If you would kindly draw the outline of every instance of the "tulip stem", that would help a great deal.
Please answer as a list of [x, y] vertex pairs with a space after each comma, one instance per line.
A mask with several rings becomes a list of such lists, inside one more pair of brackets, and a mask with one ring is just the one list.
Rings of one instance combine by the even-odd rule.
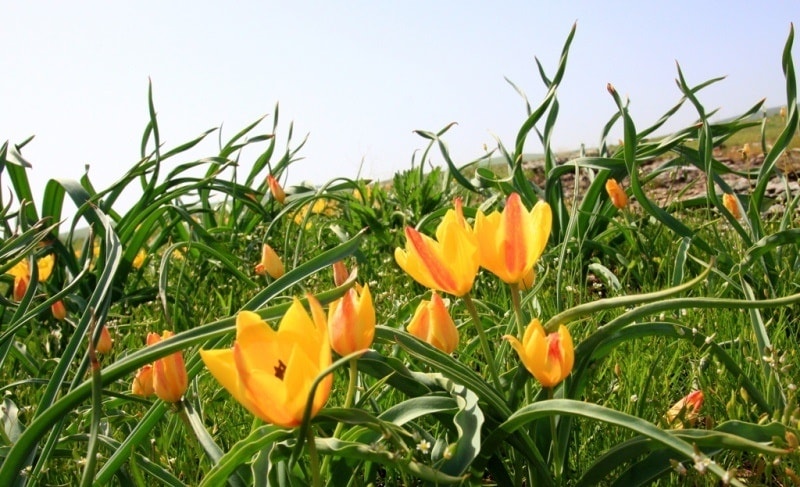
[[[556, 424], [557, 416], [552, 414], [550, 417], [551, 440], [552, 450], [552, 456], [555, 469], [555, 475], [557, 480], [557, 484], [560, 484], [560, 482], [562, 471], [562, 463], [560, 453]], [[553, 399], [554, 395], [554, 387], [549, 387], [547, 390], [548, 399]]]
[[518, 333], [520, 340], [524, 335], [525, 319], [522, 311], [520, 298], [519, 285], [515, 283], [510, 284], [512, 304], [515, 313], [517, 325]]
[[321, 487], [320, 469], [319, 462], [319, 458], [315, 442], [315, 437], [312, 426], [310, 426], [306, 429], [307, 437], [307, 442], [309, 453], [310, 463], [310, 467], [312, 475], [312, 485], [315, 487]]
[[[352, 406], [358, 379], [358, 367], [357, 365], [358, 359], [354, 358], [349, 361], [350, 366], [349, 383], [343, 407], [344, 409], [348, 409]], [[337, 439], [345, 423], [339, 422], [334, 430], [333, 437]]]
[[490, 350], [488, 341], [485, 334], [476, 308], [468, 292], [462, 297], [475, 326], [479, 339], [489, 370], [492, 380], [499, 388], [501, 384], [498, 373]]

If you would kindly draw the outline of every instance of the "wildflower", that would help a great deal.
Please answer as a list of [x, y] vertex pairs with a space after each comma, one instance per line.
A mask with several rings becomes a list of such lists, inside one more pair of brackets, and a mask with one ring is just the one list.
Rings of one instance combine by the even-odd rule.
[[51, 312], [53, 315], [53, 317], [59, 321], [63, 321], [67, 315], [67, 310], [62, 300], [58, 300], [51, 305]]
[[731, 213], [734, 218], [738, 220], [741, 216], [737, 199], [734, 195], [729, 193], [725, 193], [722, 198], [723, 202], [723, 206]]
[[748, 161], [750, 157], [751, 153], [750, 143], [745, 143], [740, 150], [741, 156], [744, 161]]
[[149, 397], [154, 394], [153, 379], [153, 370], [152, 365], [148, 364], [139, 369], [132, 384], [132, 394], [144, 397]]
[[348, 276], [348, 272], [346, 267], [343, 261], [337, 261], [332, 265], [333, 271], [333, 277], [335, 286], [340, 286], [344, 284], [347, 280]]
[[417, 443], [416, 448], [419, 451], [424, 455], [428, 454], [432, 446], [430, 442], [424, 439], [422, 439]]
[[457, 348], [459, 337], [458, 331], [445, 305], [444, 300], [434, 291], [430, 301], [422, 300], [418, 306], [407, 329], [409, 333], [437, 348], [447, 354], [451, 353]]
[[[31, 277], [28, 258], [24, 258], [6, 272], [14, 277], [13, 296], [16, 301], [21, 301], [27, 290]], [[37, 264], [38, 278], [39, 282], [43, 282], [47, 280], [52, 272], [55, 258], [53, 254], [50, 254], [37, 260]]]
[[690, 393], [678, 401], [666, 412], [665, 417], [667, 424], [675, 429], [679, 429], [683, 428], [684, 424], [694, 425], [704, 400], [704, 395], [702, 390], [697, 390]]
[[476, 219], [475, 230], [479, 244], [480, 265], [496, 275], [506, 283], [517, 284], [525, 279], [540, 257], [547, 243], [551, 230], [552, 214], [549, 204], [539, 201], [529, 213], [523, 205], [519, 194], [513, 192], [508, 198], [502, 213], [496, 211], [487, 216], [479, 211]]
[[282, 204], [285, 203], [286, 197], [285, 193], [283, 189], [279, 183], [272, 175], [267, 175], [267, 182], [273, 197], [277, 201]]
[[147, 254], [144, 248], [141, 248], [137, 253], [131, 264], [133, 268], [137, 270], [141, 268], [145, 261]]
[[504, 339], [508, 340], [529, 372], [545, 387], [554, 387], [566, 378], [571, 372], [574, 361], [574, 351], [572, 339], [568, 330], [564, 325], [560, 325], [557, 332], [546, 334], [538, 319], [533, 319], [526, 329], [522, 342], [510, 335], [504, 335]]
[[[329, 201], [323, 198], [317, 198], [313, 203], [309, 203], [303, 206], [299, 211], [294, 214], [294, 222], [301, 226], [306, 219], [309, 212], [316, 215], [321, 214], [325, 216], [335, 216], [337, 213], [337, 206], [335, 201]], [[306, 222], [305, 228], [310, 228], [310, 222]]]
[[621, 210], [627, 206], [628, 202], [627, 196], [625, 192], [615, 179], [609, 178], [606, 182], [605, 187], [606, 191], [610, 198], [612, 203], [616, 208]]
[[463, 215], [460, 199], [456, 199], [454, 209], [448, 210], [436, 231], [436, 241], [407, 226], [405, 232], [407, 240], [405, 249], [395, 248], [395, 259], [400, 267], [414, 279], [425, 287], [459, 296], [466, 294], [471, 288], [480, 263], [480, 259], [476, 237]]
[[108, 354], [111, 350], [113, 345], [113, 341], [111, 337], [110, 333], [107, 327], [104, 324], [101, 329], [101, 333], [98, 341], [95, 347], [95, 352], [102, 354]]
[[331, 348], [342, 357], [357, 351], [368, 349], [371, 345], [374, 339], [376, 316], [368, 285], [360, 291], [353, 288], [349, 289], [342, 298], [333, 302], [329, 309], [328, 320]]
[[267, 274], [274, 279], [281, 277], [285, 272], [284, 266], [280, 258], [277, 254], [268, 244], [264, 243], [262, 249], [262, 255], [261, 262], [256, 265], [255, 269], [255, 273], [259, 275], [263, 275]]
[[[188, 386], [188, 377], [181, 351], [178, 351], [156, 360], [152, 366], [152, 380], [153, 390], [157, 397], [167, 402], [178, 403]], [[148, 333], [147, 338], [147, 345], [153, 345], [163, 340], [167, 340], [175, 334], [170, 331], [164, 331], [160, 336], [156, 333]]]
[[[240, 312], [236, 319], [236, 340], [232, 349], [218, 350], [201, 350], [201, 356], [212, 375], [251, 413], [267, 422], [285, 427], [295, 427], [301, 423], [312, 385], [319, 374], [331, 365], [331, 351], [324, 310], [316, 299], [309, 295], [311, 317], [305, 310], [299, 300], [295, 299], [275, 331], [253, 312]], [[333, 376], [328, 375], [322, 379], [313, 396], [312, 416], [317, 414], [329, 397]]]

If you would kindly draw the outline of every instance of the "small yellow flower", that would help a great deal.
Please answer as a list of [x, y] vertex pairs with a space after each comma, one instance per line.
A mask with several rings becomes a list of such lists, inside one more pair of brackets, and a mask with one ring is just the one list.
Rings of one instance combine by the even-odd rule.
[[740, 219], [741, 215], [737, 199], [735, 195], [728, 193], [723, 193], [723, 205], [732, 215], [736, 220]]
[[574, 352], [573, 343], [569, 331], [564, 325], [560, 325], [557, 332], [546, 334], [538, 319], [533, 319], [526, 329], [522, 342], [510, 335], [504, 335], [504, 339], [508, 340], [529, 372], [545, 387], [552, 388], [564, 380], [571, 372], [574, 362]]
[[609, 178], [606, 182], [605, 187], [606, 191], [610, 198], [612, 203], [616, 208], [621, 210], [627, 206], [628, 202], [627, 196], [625, 192], [615, 179]]
[[434, 291], [430, 301], [422, 300], [418, 306], [407, 329], [409, 333], [437, 348], [447, 354], [452, 353], [458, 347], [459, 333], [445, 305], [444, 300]]
[[750, 158], [751, 154], [751, 148], [749, 143], [745, 143], [740, 150], [741, 155], [743, 160], [747, 162]]
[[[26, 292], [31, 279], [31, 275], [27, 256], [21, 260], [5, 273], [14, 276], [13, 296], [16, 301], [21, 301]], [[47, 280], [51, 274], [54, 264], [55, 258], [53, 254], [50, 254], [37, 260], [38, 281], [43, 282]]]
[[137, 270], [141, 268], [144, 263], [147, 256], [145, 249], [141, 248], [137, 253], [135, 257], [132, 262], [132, 267]]
[[460, 297], [470, 291], [480, 263], [480, 258], [477, 240], [473, 230], [464, 218], [460, 199], [455, 200], [455, 209], [448, 210], [436, 231], [436, 241], [410, 227], [406, 227], [405, 232], [407, 240], [405, 249], [395, 248], [395, 260], [402, 269], [423, 286]]
[[376, 322], [375, 311], [368, 285], [361, 290], [350, 288], [343, 297], [331, 303], [328, 315], [328, 323], [331, 346], [334, 351], [340, 355], [344, 356], [354, 352], [368, 349], [373, 342]]
[[[188, 386], [188, 377], [181, 350], [171, 354], [156, 360], [153, 364], [152, 372], [153, 388], [155, 395], [166, 402], [178, 403]], [[164, 331], [160, 336], [156, 333], [148, 333], [147, 338], [147, 345], [153, 345], [174, 336], [174, 333], [170, 331]]]
[[494, 274], [506, 283], [513, 284], [520, 283], [531, 271], [542, 254], [550, 235], [552, 220], [550, 205], [542, 201], [538, 202], [530, 212], [523, 205], [519, 194], [513, 192], [508, 198], [502, 213], [496, 211], [487, 216], [479, 211], [476, 219], [475, 230], [479, 245], [480, 265]]
[[[318, 375], [331, 365], [331, 350], [325, 313], [317, 300], [309, 295], [311, 317], [305, 310], [299, 300], [295, 299], [275, 331], [255, 313], [245, 311], [238, 314], [236, 320], [236, 340], [232, 349], [200, 351], [202, 359], [213, 376], [239, 402], [254, 415], [269, 423], [285, 427], [295, 427], [301, 423], [312, 386]], [[311, 415], [315, 416], [328, 400], [333, 379], [330, 374], [322, 379], [314, 394]]]
[[781, 118], [785, 120], [787, 116], [787, 108], [786, 106], [782, 106], [780, 109], [779, 114]]
[[284, 266], [280, 258], [274, 250], [266, 242], [262, 247], [262, 255], [261, 262], [256, 265], [255, 269], [255, 273], [259, 275], [268, 275], [274, 279], [281, 277], [285, 272]]
[[276, 179], [271, 175], [267, 175], [267, 182], [273, 197], [277, 201], [282, 204], [285, 203], [286, 195], [282, 187]]

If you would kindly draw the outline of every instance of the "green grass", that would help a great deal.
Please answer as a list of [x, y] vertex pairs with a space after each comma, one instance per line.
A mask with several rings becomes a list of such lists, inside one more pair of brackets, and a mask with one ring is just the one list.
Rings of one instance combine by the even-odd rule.
[[[790, 485], [799, 471], [797, 381], [800, 302], [797, 194], [786, 193], [785, 213], [766, 217], [766, 180], [786, 177], [775, 166], [798, 137], [797, 109], [775, 126], [771, 116], [762, 133], [771, 146], [748, 194], [740, 195], [740, 219], [722, 204], [725, 182], [679, 207], [662, 208], [647, 198], [639, 165], [657, 158], [656, 173], [692, 163], [711, 182], [728, 170], [714, 159], [713, 147], [763, 137], [750, 120], [762, 105], [724, 123], [693, 125], [664, 138], [652, 137], [679, 107], [690, 103], [705, 120], [701, 89], [718, 79], [691, 88], [677, 72], [684, 97], [660, 119], [639, 129], [612, 87], [608, 90], [620, 110], [602, 132], [622, 124], [624, 145], [603, 144], [594, 155], [562, 162], [549, 150], [542, 155], [542, 177], [534, 180], [519, 163], [526, 138], [533, 134], [547, 142], [557, 114], [557, 88], [565, 73], [573, 29], [554, 73], [538, 66], [549, 94], [536, 106], [525, 99], [529, 115], [512, 144], [497, 143], [495, 172], [453, 162], [444, 142], [447, 130], [417, 132], [425, 142], [422, 154], [387, 184], [339, 178], [316, 187], [289, 187], [283, 204], [270, 195], [265, 176], [281, 177], [300, 156], [304, 142], [282, 135], [277, 113], [252, 123], [201, 160], [187, 160], [183, 154], [209, 134], [171, 149], [161, 145], [152, 91], [148, 98], [150, 116], [138, 161], [109, 188], [96, 188], [86, 175], [75, 181], [51, 181], [43, 195], [30, 193], [27, 170], [16, 155], [30, 141], [0, 147], [0, 176], [14, 197], [3, 205], [0, 270], [5, 273], [17, 261], [55, 254], [53, 275], [15, 298], [11, 274], [0, 279], [0, 382], [3, 386], [0, 485], [309, 485], [322, 469], [322, 483], [333, 486], [450, 484], [499, 485], [706, 485], [720, 478], [737, 485]], [[324, 409], [295, 428], [282, 428], [254, 418], [207, 371], [197, 352], [233, 346], [236, 313], [254, 309], [275, 328], [294, 296], [317, 295], [325, 306], [356, 284], [370, 284], [378, 324], [372, 350], [357, 359], [358, 383], [354, 403], [345, 408], [349, 362], [334, 355], [332, 392]], [[483, 269], [470, 290], [476, 316], [463, 298], [447, 296], [461, 340], [455, 353], [447, 355], [405, 332], [420, 302], [432, 294], [398, 267], [393, 253], [406, 245], [407, 226], [431, 237], [458, 197], [469, 224], [480, 211], [501, 210], [512, 192], [529, 208], [543, 200], [553, 209], [552, 228], [532, 290], [524, 291], [517, 310], [514, 290]], [[551, 331], [567, 325], [576, 346], [571, 374], [550, 392], [538, 385], [503, 338], [536, 317]], [[179, 404], [131, 395], [131, 383], [139, 368], [177, 351], [181, 351], [192, 380]], [[706, 397], [696, 423], [676, 430], [663, 418], [672, 404], [698, 388]], [[265, 242], [282, 257], [288, 273], [278, 279], [254, 274]], [[639, 204], [617, 210], [603, 188], [610, 177], [620, 180]], [[114, 338], [113, 351], [93, 362], [90, 341], [105, 324]], [[796, 82], [791, 56], [792, 34], [783, 57], [788, 106], [797, 107]], [[563, 189], [560, 177], [569, 172], [589, 181], [580, 195]], [[142, 194], [134, 209], [120, 210], [116, 196], [133, 187]], [[339, 260], [358, 273], [336, 286], [331, 265]], [[147, 332], [175, 331], [175, 338], [145, 348]], [[70, 315], [62, 323], [51, 316], [50, 305], [58, 299], [66, 304]], [[68, 197], [80, 210], [75, 219], [62, 222], [61, 206]], [[442, 156], [446, 167], [429, 169], [434, 152]], [[133, 262], [142, 249], [148, 256], [141, 268]], [[316, 438], [311, 449], [304, 433], [310, 429]]]

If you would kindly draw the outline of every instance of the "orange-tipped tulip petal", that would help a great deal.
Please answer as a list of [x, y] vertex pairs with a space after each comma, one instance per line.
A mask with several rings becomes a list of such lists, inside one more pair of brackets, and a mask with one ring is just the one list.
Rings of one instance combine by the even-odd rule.
[[132, 394], [144, 397], [149, 397], [154, 394], [153, 379], [153, 370], [152, 365], [148, 364], [139, 369], [132, 384]]
[[445, 353], [450, 354], [457, 348], [459, 339], [458, 331], [442, 299], [435, 291], [430, 301], [423, 300], [418, 306], [414, 315], [407, 329], [409, 333], [439, 349]]
[[606, 191], [610, 198], [613, 205], [618, 209], [622, 209], [626, 207], [628, 203], [628, 199], [625, 192], [615, 179], [609, 178], [606, 182], [605, 187]]
[[426, 287], [458, 296], [464, 296], [471, 288], [479, 266], [479, 257], [477, 241], [474, 232], [463, 216], [460, 200], [456, 200], [455, 209], [447, 212], [436, 230], [436, 240], [422, 234], [410, 227], [406, 227], [405, 232], [407, 239], [406, 249], [395, 248], [395, 258], [399, 266], [420, 284]]
[[272, 175], [268, 175], [267, 178], [268, 185], [273, 196], [279, 203], [283, 204], [286, 200], [286, 196], [284, 191], [282, 187], [276, 179]]
[[740, 219], [741, 215], [736, 197], [732, 194], [728, 193], [724, 193], [722, 198], [724, 207], [730, 212], [735, 219]]
[[509, 197], [502, 213], [496, 211], [487, 216], [479, 211], [476, 219], [475, 232], [479, 242], [480, 265], [494, 274], [506, 283], [513, 284], [520, 283], [531, 271], [542, 254], [549, 238], [552, 222], [552, 215], [550, 207], [546, 202], [539, 201], [531, 211], [527, 211], [517, 193], [512, 193]]
[[95, 348], [96, 352], [102, 354], [108, 354], [111, 350], [113, 345], [113, 341], [110, 334], [109, 330], [106, 326], [102, 326], [101, 331], [100, 337]]
[[368, 286], [364, 286], [361, 292], [352, 288], [341, 298], [332, 303], [329, 310], [328, 319], [331, 347], [339, 355], [344, 356], [354, 352], [368, 349], [373, 342], [376, 322], [375, 312]]
[[274, 250], [266, 243], [262, 247], [262, 255], [261, 262], [255, 266], [255, 271], [257, 275], [268, 275], [274, 279], [281, 277], [285, 272], [284, 266], [280, 258]]
[[[155, 393], [158, 397], [166, 402], [178, 403], [188, 386], [188, 377], [182, 354], [183, 353], [179, 351], [156, 360], [153, 364], [153, 388]], [[147, 337], [147, 344], [152, 345], [168, 339], [175, 334], [170, 331], [164, 331], [161, 336], [155, 333], [149, 333]]]
[[704, 395], [702, 390], [697, 390], [690, 393], [686, 396], [675, 403], [665, 414], [665, 418], [670, 426], [675, 429], [681, 429], [685, 425], [693, 426], [698, 416], [704, 400]]
[[[285, 427], [295, 427], [301, 423], [312, 385], [319, 374], [331, 365], [331, 351], [325, 314], [317, 300], [309, 295], [311, 317], [305, 310], [299, 300], [295, 299], [275, 331], [253, 312], [240, 312], [236, 319], [236, 340], [232, 349], [218, 350], [201, 350], [201, 357], [212, 375], [239, 402], [254, 415], [269, 423]], [[328, 375], [322, 379], [313, 396], [312, 417], [322, 408], [330, 395], [332, 376]]]
[[574, 353], [573, 342], [566, 326], [560, 325], [557, 332], [546, 334], [538, 319], [533, 319], [526, 329], [522, 342], [515, 337], [508, 335], [502, 337], [508, 340], [529, 372], [545, 387], [554, 387], [566, 378], [571, 372], [574, 362]]
[[333, 275], [334, 283], [337, 287], [340, 286], [346, 282], [349, 275], [346, 267], [343, 261], [337, 261], [332, 265], [333, 271]]
[[67, 310], [62, 300], [58, 300], [51, 305], [51, 311], [53, 315], [57, 320], [62, 321], [66, 318], [67, 314]]

